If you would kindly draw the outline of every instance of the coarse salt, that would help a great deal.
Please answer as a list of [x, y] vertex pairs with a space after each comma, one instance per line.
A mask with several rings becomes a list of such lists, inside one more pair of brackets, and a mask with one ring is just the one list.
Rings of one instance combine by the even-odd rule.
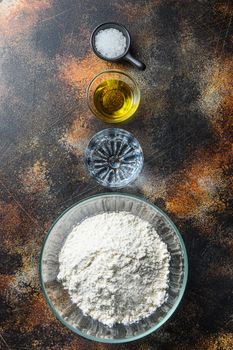
[[121, 31], [118, 30], [114, 28], [107, 28], [109, 29], [100, 30], [97, 34], [95, 38], [95, 45], [98, 52], [103, 56], [107, 58], [116, 58], [120, 56], [125, 53], [126, 47], [126, 38]]

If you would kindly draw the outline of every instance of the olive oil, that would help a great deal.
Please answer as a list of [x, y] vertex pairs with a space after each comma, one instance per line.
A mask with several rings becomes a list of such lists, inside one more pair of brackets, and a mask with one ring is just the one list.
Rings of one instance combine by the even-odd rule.
[[125, 121], [130, 118], [139, 105], [134, 103], [134, 99], [133, 92], [128, 84], [121, 80], [114, 79], [110, 79], [102, 82], [96, 89], [94, 93], [94, 104], [99, 113], [102, 115], [102, 119], [107, 122], [121, 122]]

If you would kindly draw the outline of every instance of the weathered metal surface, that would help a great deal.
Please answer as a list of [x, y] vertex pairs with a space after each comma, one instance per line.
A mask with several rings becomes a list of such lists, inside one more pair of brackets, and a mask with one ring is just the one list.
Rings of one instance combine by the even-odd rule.
[[[139, 179], [124, 191], [144, 196], [165, 210], [178, 226], [184, 237], [189, 255], [190, 277], [186, 295], [176, 315], [159, 331], [139, 342], [113, 347], [119, 350], [186, 350], [229, 350], [233, 348], [232, 323], [232, 239], [230, 225], [231, 135], [233, 102], [232, 87], [232, 46], [233, 42], [232, 21], [233, 4], [229, 1], [151, 0], [144, 1], [70, 0], [1, 0], [0, 5], [0, 201], [1, 236], [0, 269], [0, 349], [74, 350], [111, 349], [111, 346], [89, 342], [69, 332], [54, 318], [46, 305], [40, 289], [38, 277], [38, 258], [42, 243], [49, 225], [67, 207], [82, 198], [104, 190], [89, 177], [84, 165], [83, 152], [91, 136], [106, 126], [92, 115], [88, 109], [85, 92], [87, 85], [94, 75], [107, 68], [116, 67], [127, 70], [139, 83], [142, 93], [142, 103], [136, 119], [123, 127], [133, 133], [141, 143], [145, 156], [145, 167]], [[127, 65], [113, 65], [100, 60], [90, 50], [89, 39], [92, 29], [102, 21], [118, 21], [126, 26], [132, 34], [134, 51], [147, 65], [146, 72], [139, 72]]]

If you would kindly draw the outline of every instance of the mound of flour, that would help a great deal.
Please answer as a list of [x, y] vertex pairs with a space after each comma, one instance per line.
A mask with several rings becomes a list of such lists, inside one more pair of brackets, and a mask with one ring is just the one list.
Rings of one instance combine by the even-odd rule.
[[60, 268], [58, 278], [63, 284], [64, 288], [67, 289], [72, 301], [87, 315], [111, 327], [115, 323], [129, 324], [148, 316], [164, 303], [167, 297], [167, 291], [169, 279], [169, 265], [170, 257], [166, 245], [149, 223], [127, 212], [101, 214], [88, 218], [74, 228], [67, 238], [59, 256]]

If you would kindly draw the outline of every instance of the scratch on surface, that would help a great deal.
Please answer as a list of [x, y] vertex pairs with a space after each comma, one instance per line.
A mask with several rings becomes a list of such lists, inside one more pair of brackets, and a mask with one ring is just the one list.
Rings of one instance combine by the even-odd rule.
[[[227, 4], [227, 9], [222, 20], [219, 22], [216, 23], [219, 24], [223, 22], [225, 23], [228, 9], [229, 5], [229, 0]], [[215, 48], [214, 55], [215, 56], [216, 56], [218, 49], [220, 40], [219, 37], [218, 37]]]
[[1, 333], [0, 335], [0, 339], [1, 339], [3, 344], [7, 347], [7, 349], [11, 350], [11, 349], [7, 343]]
[[70, 11], [72, 8], [70, 8], [65, 10], [61, 12], [60, 12], [57, 14], [44, 19], [39, 22], [39, 23], [48, 21], [52, 20], [61, 15]]
[[43, 136], [50, 132], [54, 126], [56, 126], [61, 120], [65, 121], [63, 120], [77, 109], [77, 105], [74, 106], [72, 106], [65, 114], [61, 115], [57, 118], [56, 119], [55, 121], [47, 126], [47, 128], [44, 128], [39, 134], [39, 135], [43, 135]]
[[38, 221], [28, 213], [26, 209], [24, 209], [24, 208], [18, 200], [14, 197], [10, 191], [2, 181], [0, 178], [0, 183], [2, 186], [10, 196], [20, 209], [26, 214], [28, 218], [34, 222], [40, 229], [41, 231], [41, 225], [39, 225]]
[[96, 190], [94, 189], [98, 188], [99, 185], [95, 185], [91, 187], [89, 185], [85, 187], [84, 191], [81, 192], [73, 196], [72, 196], [68, 199], [59, 203], [59, 205], [63, 205], [74, 199], [79, 197], [92, 191], [92, 190]]
[[21, 33], [28, 34], [35, 24], [36, 24], [42, 13], [52, 6], [52, 0], [34, 0], [33, 2], [29, 0], [14, 0], [9, 1], [1, 1], [0, 22], [0, 30], [2, 34], [1, 37], [10, 39], [16, 37]]
[[230, 16], [228, 24], [225, 35], [223, 42], [220, 57], [224, 49], [226, 40], [229, 32], [232, 20], [233, 11], [232, 11]]
[[5, 142], [1, 148], [0, 151], [0, 159], [3, 157], [9, 146], [9, 142]]
[[160, 158], [162, 156], [168, 152], [172, 150], [177, 147], [178, 140], [179, 141], [183, 142], [181, 143], [185, 143], [194, 135], [190, 135], [186, 137], [183, 140], [182, 137], [186, 134], [184, 133], [179, 137], [181, 138], [177, 139], [177, 142], [174, 146], [174, 142], [172, 141], [166, 145], [169, 146], [165, 149], [157, 153], [155, 156], [156, 152], [152, 152], [154, 153], [148, 158], [150, 158], [147, 162], [147, 164], [149, 164], [156, 159]]
[[209, 8], [205, 7], [205, 9], [208, 9], [201, 14], [201, 15], [196, 18], [195, 19], [195, 23], [198, 23], [202, 21], [206, 14], [208, 14], [211, 9], [212, 8], [207, 7]]
[[60, 39], [61, 40], [62, 40], [65, 29], [65, 24], [64, 24], [57, 19], [55, 17], [54, 22], [56, 23], [57, 27], [59, 27], [64, 30], [63, 31], [62, 34], [59, 30], [58, 32], [58, 35]]

